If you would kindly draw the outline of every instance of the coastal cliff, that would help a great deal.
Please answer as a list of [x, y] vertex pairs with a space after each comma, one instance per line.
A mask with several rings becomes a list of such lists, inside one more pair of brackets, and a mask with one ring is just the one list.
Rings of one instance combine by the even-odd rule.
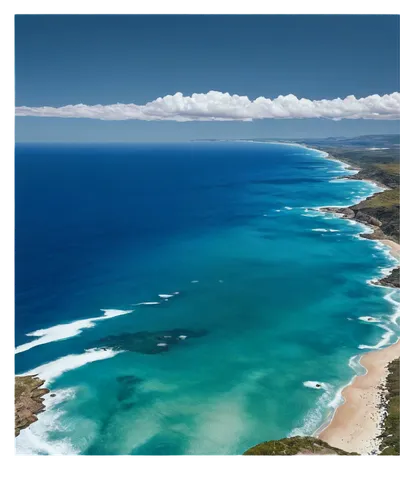
[[18, 436], [21, 430], [26, 428], [31, 424], [37, 420], [37, 414], [45, 410], [45, 406], [43, 403], [43, 396], [49, 392], [49, 389], [40, 387], [44, 384], [44, 381], [33, 375], [34, 376], [15, 376], [15, 436]]

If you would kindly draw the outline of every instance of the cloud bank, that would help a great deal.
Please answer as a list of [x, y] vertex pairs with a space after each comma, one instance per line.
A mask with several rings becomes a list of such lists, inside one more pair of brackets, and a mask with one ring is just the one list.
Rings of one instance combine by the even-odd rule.
[[73, 118], [84, 118], [104, 120], [139, 120], [152, 121], [169, 120], [182, 122], [189, 121], [249, 121], [261, 119], [322, 118], [335, 120], [348, 119], [367, 119], [390, 120], [400, 119], [400, 92], [395, 92], [389, 95], [371, 95], [367, 97], [358, 99], [352, 95], [343, 99], [339, 98], [328, 100], [311, 100], [297, 97], [291, 94], [273, 99], [259, 97], [252, 101], [246, 96], [233, 95], [216, 91], [210, 91], [206, 94], [194, 94], [190, 96], [184, 96], [179, 92], [174, 95], [168, 95], [142, 105], [133, 104], [93, 105], [76, 104], [57, 108], [53, 107], [16, 107], [16, 116], [27, 116]]

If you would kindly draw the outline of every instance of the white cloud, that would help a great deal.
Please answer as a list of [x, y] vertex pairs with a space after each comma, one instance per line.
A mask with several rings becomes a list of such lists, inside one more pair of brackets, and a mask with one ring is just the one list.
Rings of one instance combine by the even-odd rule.
[[65, 118], [87, 118], [105, 120], [144, 120], [148, 121], [157, 120], [190, 121], [249, 121], [258, 119], [279, 118], [324, 118], [336, 120], [347, 119], [370, 119], [391, 120], [400, 119], [400, 92], [395, 92], [389, 95], [380, 96], [375, 94], [367, 97], [358, 99], [354, 96], [329, 100], [311, 100], [297, 97], [292, 94], [271, 99], [260, 97], [252, 101], [246, 96], [233, 95], [216, 91], [210, 91], [206, 94], [195, 94], [188, 96], [178, 93], [154, 100], [143, 105], [129, 104], [97, 105], [69, 105], [57, 108], [53, 107], [30, 107], [22, 106], [16, 108], [16, 116], [60, 117]]

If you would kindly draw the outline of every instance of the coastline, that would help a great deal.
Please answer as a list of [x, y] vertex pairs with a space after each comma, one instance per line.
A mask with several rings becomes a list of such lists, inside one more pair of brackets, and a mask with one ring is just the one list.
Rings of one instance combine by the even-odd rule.
[[28, 428], [30, 425], [38, 420], [37, 415], [45, 410], [44, 396], [50, 392], [49, 388], [42, 387], [45, 382], [36, 375], [23, 375], [19, 376], [15, 376], [15, 438], [19, 435], [21, 430]]
[[[392, 255], [396, 254], [397, 256], [400, 252], [400, 245], [397, 247], [395, 243], [390, 241], [390, 245], [388, 244], [389, 240], [380, 240], [383, 244], [388, 245], [393, 248], [392, 249]], [[349, 451], [359, 451], [358, 448], [349, 448]], [[343, 165], [345, 165], [341, 160], [337, 160], [333, 157], [334, 160], [339, 162]], [[382, 351], [374, 351], [372, 354], [384, 352]], [[329, 157], [328, 153], [325, 153], [325, 158]], [[314, 149], [314, 151], [318, 151], [320, 153], [324, 153], [324, 152]], [[370, 181], [368, 182], [373, 182], [374, 184], [378, 184], [374, 181]], [[298, 144], [294, 144], [292, 145], [298, 146], [300, 145]], [[353, 168], [349, 167], [349, 170], [353, 170]], [[288, 145], [290, 144], [286, 143], [284, 144]], [[301, 147], [307, 147], [305, 146], [299, 146]], [[312, 148], [308, 148], [306, 149], [310, 149]], [[358, 233], [359, 229], [357, 229]], [[366, 178], [365, 181], [367, 181]], [[357, 357], [360, 358], [360, 356]]]
[[369, 352], [361, 357], [360, 364], [366, 369], [366, 373], [355, 377], [351, 383], [343, 389], [341, 393], [345, 403], [338, 407], [329, 425], [318, 434], [318, 438], [322, 439], [332, 446], [338, 447], [349, 452], [356, 452], [362, 455], [375, 454], [379, 451], [381, 428], [384, 412], [382, 406], [382, 398], [388, 373], [388, 364], [400, 356], [400, 339], [396, 343], [382, 349]]
[[[400, 357], [400, 337], [393, 344], [368, 352], [360, 357], [359, 363], [367, 372], [356, 376], [339, 392], [343, 401], [336, 409], [328, 421], [316, 431], [315, 436], [333, 446], [348, 452], [354, 452], [361, 455], [378, 454], [381, 439], [382, 427], [385, 414], [385, 408], [383, 403], [386, 382], [389, 372], [387, 365]], [[391, 289], [391, 285], [382, 280], [387, 280], [400, 263], [400, 244], [390, 239], [382, 232], [383, 237], [373, 238], [388, 247], [388, 252], [397, 262], [394, 266], [387, 269], [383, 277], [378, 277], [368, 283], [372, 286], [379, 286]], [[339, 162], [343, 169], [359, 172], [360, 168], [348, 164], [325, 151], [303, 145], [309, 149], [322, 153], [325, 157]], [[386, 190], [390, 188], [374, 180], [357, 178], [356, 180], [361, 180]], [[369, 229], [374, 227], [363, 221], [356, 221]], [[352, 181], [352, 175], [344, 177], [338, 177]], [[352, 204], [341, 208], [350, 208]], [[319, 210], [330, 207], [320, 207]]]

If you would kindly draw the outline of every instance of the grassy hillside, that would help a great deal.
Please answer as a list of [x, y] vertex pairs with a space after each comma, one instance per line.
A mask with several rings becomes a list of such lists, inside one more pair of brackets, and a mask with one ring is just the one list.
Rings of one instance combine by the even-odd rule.
[[400, 453], [399, 447], [400, 439], [400, 399], [399, 395], [400, 383], [400, 357], [389, 364], [389, 374], [387, 378], [386, 385], [388, 392], [386, 398], [387, 410], [387, 414], [383, 425], [384, 429], [381, 436], [382, 440], [380, 451], [382, 455], [399, 455]]
[[286, 438], [274, 441], [269, 441], [256, 445], [245, 452], [244, 455], [357, 455], [357, 453], [349, 453], [337, 448], [331, 446], [325, 442], [317, 438], [307, 436], [305, 437], [295, 436], [297, 437]]
[[363, 201], [356, 205], [357, 209], [374, 208], [382, 207], [386, 208], [393, 207], [399, 207], [400, 203], [399, 197], [400, 193], [399, 187], [393, 189], [379, 193]]

